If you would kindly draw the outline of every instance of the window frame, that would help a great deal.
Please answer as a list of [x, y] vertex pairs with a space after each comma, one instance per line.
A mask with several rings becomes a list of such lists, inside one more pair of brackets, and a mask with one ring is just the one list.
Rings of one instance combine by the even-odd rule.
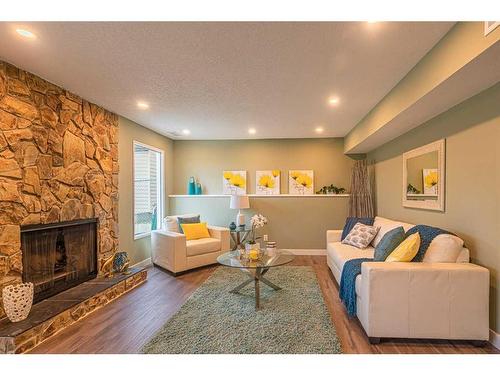
[[165, 151], [161, 149], [139, 141], [137, 140], [133, 140], [132, 145], [132, 197], [133, 201], [132, 206], [132, 234], [134, 241], [151, 236], [151, 230], [145, 233], [135, 234], [135, 207], [136, 203], [135, 196], [135, 184], [136, 186], [135, 177], [135, 145], [146, 148], [151, 151], [158, 152], [160, 156], [159, 177], [159, 198], [158, 196], [159, 205], [157, 213], [157, 228], [161, 228], [161, 221], [162, 221], [165, 203], [164, 159], [164, 155]]

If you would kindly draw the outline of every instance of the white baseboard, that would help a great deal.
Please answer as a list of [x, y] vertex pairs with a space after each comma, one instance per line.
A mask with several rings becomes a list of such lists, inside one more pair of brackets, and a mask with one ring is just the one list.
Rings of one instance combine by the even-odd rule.
[[492, 345], [498, 349], [500, 349], [500, 334], [490, 329], [490, 337], [489, 341]]
[[326, 249], [282, 249], [289, 251], [295, 255], [326, 255]]
[[152, 265], [152, 261], [150, 257], [149, 257], [131, 266], [132, 267], [141, 268], [145, 268]]

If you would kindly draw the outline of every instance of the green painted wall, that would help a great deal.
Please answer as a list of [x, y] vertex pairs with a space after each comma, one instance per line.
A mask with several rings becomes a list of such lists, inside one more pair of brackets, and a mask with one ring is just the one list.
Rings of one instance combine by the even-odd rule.
[[[409, 222], [433, 225], [452, 231], [464, 239], [467, 247], [471, 250], [472, 261], [488, 268], [491, 272], [490, 317], [491, 328], [498, 332], [500, 321], [500, 309], [498, 305], [500, 300], [499, 276], [500, 268], [500, 82], [494, 86], [471, 98], [368, 154], [368, 159], [374, 161], [377, 213], [382, 216]], [[402, 207], [402, 153], [437, 140], [446, 137], [446, 181], [445, 212], [440, 212], [406, 208]]]
[[[253, 213], [260, 213], [268, 218], [269, 224], [259, 231], [259, 235], [268, 234], [270, 240], [275, 240], [280, 248], [297, 249], [326, 249], [326, 229], [338, 229], [343, 227], [348, 211], [348, 197], [324, 198], [251, 198], [250, 200], [251, 209], [243, 211], [248, 222]], [[175, 214], [194, 213], [201, 213], [201, 219], [213, 225], [228, 226], [231, 221], [235, 221], [237, 211], [229, 209], [229, 197], [216, 197], [212, 198], [170, 198], [171, 212]]]
[[348, 134], [345, 138], [345, 152], [349, 153], [354, 148], [381, 128], [387, 125], [395, 117], [413, 104], [471, 61], [500, 40], [500, 27], [484, 37], [484, 22], [458, 22], [410, 71]]
[[119, 163], [120, 167], [119, 174], [119, 247], [120, 251], [127, 251], [131, 260], [131, 264], [134, 264], [150, 257], [150, 237], [134, 240], [133, 231], [133, 142], [135, 140], [160, 149], [164, 151], [165, 195], [165, 203], [164, 212], [168, 212], [168, 194], [172, 192], [173, 158], [173, 141], [138, 124], [120, 116], [119, 121]]
[[[247, 194], [255, 193], [255, 170], [281, 169], [281, 193], [288, 193], [288, 169], [313, 169], [315, 174], [315, 191], [324, 185], [331, 184], [349, 189], [351, 168], [354, 161], [343, 154], [343, 140], [338, 138], [328, 139], [287, 139], [220, 141], [174, 141], [174, 194], [185, 194], [187, 182], [190, 176], [197, 177], [203, 185], [204, 193], [213, 194], [222, 194], [222, 170], [247, 170], [248, 186]], [[251, 198], [251, 209], [248, 213], [258, 212], [268, 217], [270, 222], [265, 231], [282, 247], [300, 249], [318, 249], [325, 248], [325, 230], [343, 227], [347, 211], [348, 198], [304, 198]], [[235, 219], [236, 212], [229, 209], [229, 198], [170, 198], [171, 213], [175, 214], [200, 212], [204, 220], [217, 225], [227, 225]]]

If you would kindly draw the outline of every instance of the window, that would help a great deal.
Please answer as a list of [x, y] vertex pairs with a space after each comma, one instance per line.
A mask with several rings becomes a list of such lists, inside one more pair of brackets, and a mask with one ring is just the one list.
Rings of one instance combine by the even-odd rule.
[[134, 238], [136, 239], [148, 236], [153, 229], [160, 228], [162, 215], [163, 201], [163, 151], [157, 149], [153, 147], [142, 144], [138, 142], [134, 142]]

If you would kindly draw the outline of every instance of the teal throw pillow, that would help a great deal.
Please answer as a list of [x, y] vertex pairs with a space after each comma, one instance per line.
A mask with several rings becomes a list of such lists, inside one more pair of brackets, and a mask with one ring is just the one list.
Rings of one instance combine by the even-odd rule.
[[376, 247], [374, 253], [374, 261], [378, 261], [382, 262], [395, 250], [398, 245], [404, 241], [405, 237], [405, 233], [404, 228], [400, 226], [389, 231], [384, 235], [379, 243]]

